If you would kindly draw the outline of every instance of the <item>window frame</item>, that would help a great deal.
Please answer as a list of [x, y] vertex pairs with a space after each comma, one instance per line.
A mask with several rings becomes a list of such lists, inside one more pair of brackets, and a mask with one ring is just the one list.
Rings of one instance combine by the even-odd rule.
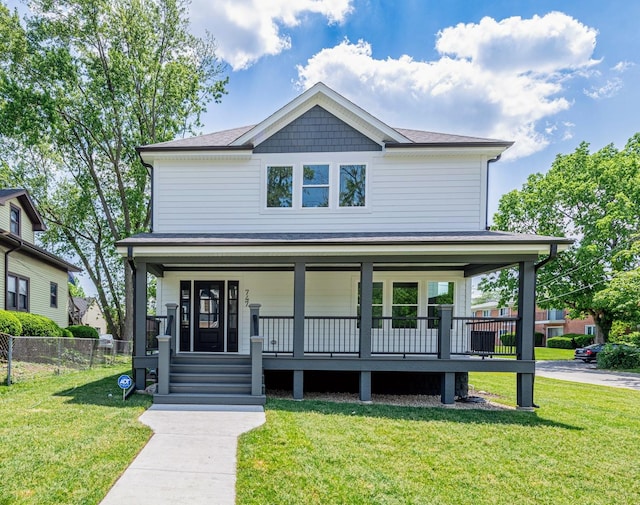
[[[330, 208], [332, 200], [332, 168], [330, 163], [303, 163], [302, 166], [300, 198], [300, 205], [302, 209], [317, 208]], [[320, 189], [326, 189], [326, 205], [305, 205], [305, 190], [309, 190]], [[327, 182], [322, 184], [318, 183], [306, 183], [305, 171], [308, 169], [314, 169], [311, 167], [326, 168]]]
[[[20, 312], [29, 312], [30, 306], [30, 279], [27, 277], [9, 272], [6, 277], [5, 300], [5, 309]], [[9, 305], [9, 278], [15, 278], [15, 305]], [[25, 306], [24, 308], [20, 307], [20, 281], [23, 281], [26, 285]]]
[[[438, 317], [438, 312], [437, 307], [443, 303], [430, 303], [429, 288], [430, 284], [434, 283], [439, 284], [444, 283], [451, 284], [453, 288], [452, 297], [452, 304], [453, 308], [452, 315], [455, 316], [456, 302], [456, 281], [452, 280], [426, 280], [426, 314], [428, 318], [434, 317]], [[438, 329], [438, 320], [427, 319], [427, 327], [430, 329]], [[432, 298], [437, 298], [438, 296], [442, 296], [445, 294], [437, 294]], [[453, 320], [452, 325], [453, 327]]]
[[[11, 233], [17, 236], [21, 236], [22, 220], [22, 209], [14, 204], [10, 204], [9, 228]], [[15, 220], [13, 217], [15, 212], [16, 217], [17, 216]], [[17, 227], [17, 231], [14, 231], [14, 227]]]
[[[296, 182], [295, 166], [293, 164], [279, 163], [275, 163], [266, 165], [264, 181], [265, 181], [264, 202], [264, 206], [267, 210], [276, 209], [280, 210], [283, 209], [291, 209], [295, 208]], [[270, 186], [269, 182], [270, 180], [269, 173], [270, 169], [291, 169], [290, 195], [289, 193], [290, 201], [290, 205], [283, 205], [273, 206], [269, 205], [269, 192]]]
[[55, 282], [50, 282], [50, 308], [58, 308], [58, 284]]
[[[366, 208], [368, 199], [367, 196], [367, 165], [359, 163], [339, 163], [337, 169], [337, 179], [338, 177], [337, 186], [337, 206], [339, 209], [352, 208]], [[341, 203], [343, 191], [342, 190], [342, 179], [343, 169], [347, 167], [359, 167], [363, 169], [364, 175], [364, 197], [363, 195], [364, 205], [342, 205]]]
[[[391, 288], [391, 304], [390, 306], [392, 319], [391, 324], [392, 329], [413, 329], [417, 328], [417, 318], [420, 317], [420, 282], [416, 281], [392, 281]], [[407, 288], [411, 285], [415, 285], [416, 295], [415, 303], [396, 303], [395, 296], [396, 285]], [[397, 318], [403, 317], [406, 318], [412, 316], [396, 316], [396, 308], [409, 308], [411, 307], [415, 307], [415, 320], [411, 322], [410, 320], [405, 319], [405, 323], [410, 323], [412, 324], [398, 325]]]

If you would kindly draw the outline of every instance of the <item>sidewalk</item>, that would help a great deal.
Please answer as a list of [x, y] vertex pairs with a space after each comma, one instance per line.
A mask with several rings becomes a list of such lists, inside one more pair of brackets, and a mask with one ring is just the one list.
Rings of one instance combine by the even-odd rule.
[[177, 505], [181, 504], [198, 505], [222, 505], [235, 504], [236, 461], [237, 438], [241, 434], [265, 423], [265, 415], [262, 407], [245, 406], [154, 405], [140, 417], [141, 422], [153, 428], [154, 435], [105, 497], [100, 505], [120, 505], [124, 503], [134, 503], [138, 505]]

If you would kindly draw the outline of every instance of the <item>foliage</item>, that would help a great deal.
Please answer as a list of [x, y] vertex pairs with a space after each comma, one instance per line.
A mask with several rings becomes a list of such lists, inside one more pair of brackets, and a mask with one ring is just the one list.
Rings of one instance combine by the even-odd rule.
[[133, 395], [124, 403], [117, 383], [117, 376], [130, 372], [130, 359], [127, 366], [99, 367], [87, 371], [67, 373], [15, 384], [10, 387], [0, 386], [1, 409], [0, 426], [0, 503], [18, 505], [98, 504], [148, 440], [152, 430], [138, 422], [138, 418], [152, 401], [147, 395]]
[[584, 334], [566, 334], [564, 335], [547, 339], [547, 347], [554, 348], [569, 349], [573, 349], [577, 347], [584, 347], [593, 343], [593, 336]]
[[612, 342], [632, 345], [640, 348], [640, 331], [635, 331], [637, 332], [632, 332], [623, 334], [618, 336], [614, 339], [612, 339]]
[[11, 313], [19, 320], [22, 326], [22, 335], [27, 336], [62, 337], [63, 333], [62, 329], [52, 320], [44, 316], [23, 312], [16, 312], [12, 311]]
[[[22, 24], [17, 14], [0, 5], [0, 148], [1, 157], [0, 186], [27, 188], [49, 227], [40, 237], [44, 244], [62, 256], [78, 258], [97, 290], [97, 299], [107, 321], [110, 333], [123, 336], [125, 314], [133, 314], [133, 288], [131, 268], [117, 254], [113, 243], [134, 234], [148, 231], [150, 222], [149, 175], [135, 151], [136, 146], [166, 141], [193, 132], [200, 126], [199, 117], [210, 100], [218, 101], [225, 92], [226, 79], [220, 79], [223, 69], [216, 59], [213, 41], [198, 39], [188, 33], [187, 0], [33, 0], [29, 5], [31, 13]], [[130, 316], [126, 321], [129, 337], [133, 322]]]
[[597, 367], [604, 369], [621, 369], [625, 370], [640, 369], [640, 348], [625, 345], [615, 346], [607, 345], [603, 349], [597, 356]]
[[69, 292], [69, 296], [73, 297], [86, 298], [86, 294], [80, 283], [79, 279], [77, 277], [73, 277], [73, 282], [68, 283]]
[[67, 338], [73, 338], [74, 336], [72, 332], [67, 328], [62, 328], [62, 335], [60, 336]]
[[595, 306], [603, 310], [610, 312], [616, 320], [621, 320], [633, 325], [640, 324], [640, 267], [629, 271], [616, 272], [604, 289], [598, 292], [594, 295], [594, 302]]
[[[640, 134], [635, 134], [621, 151], [611, 145], [591, 154], [588, 144], [583, 143], [570, 155], [558, 155], [547, 174], [532, 174], [521, 189], [512, 191], [501, 198], [498, 211], [494, 217], [494, 230], [574, 238], [574, 245], [538, 270], [538, 305], [543, 308], [568, 308], [571, 319], [592, 315], [602, 339], [607, 340], [613, 321], [622, 315], [607, 300], [607, 295], [596, 296], [610, 285], [611, 278], [638, 267], [639, 254], [637, 240], [640, 223]], [[481, 290], [498, 290], [501, 304], [514, 299], [517, 288], [517, 277], [512, 270], [506, 270], [481, 282]], [[628, 297], [623, 307], [633, 307], [640, 299], [640, 291], [624, 290], [624, 296]]]
[[98, 331], [94, 328], [89, 326], [79, 325], [72, 325], [66, 329], [71, 333], [73, 337], [78, 338], [92, 338], [96, 339], [100, 337], [99, 336]]
[[3, 333], [15, 336], [19, 336], [22, 335], [22, 325], [19, 319], [15, 317], [14, 312], [4, 310], [0, 310], [0, 333]]
[[515, 333], [506, 333], [502, 335], [501, 334], [500, 338], [502, 345], [507, 346], [515, 346], [516, 344], [516, 337]]

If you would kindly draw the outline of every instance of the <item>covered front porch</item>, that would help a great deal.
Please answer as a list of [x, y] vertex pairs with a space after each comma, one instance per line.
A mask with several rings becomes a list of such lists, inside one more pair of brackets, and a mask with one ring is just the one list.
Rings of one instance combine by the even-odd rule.
[[[535, 264], [541, 256], [555, 250], [563, 239], [484, 232], [473, 234], [351, 234], [269, 235], [145, 236], [128, 238], [119, 245], [135, 266], [136, 310], [134, 363], [136, 387], [145, 387], [147, 369], [157, 368], [159, 388], [169, 396], [171, 391], [170, 371], [173, 358], [195, 353], [181, 350], [178, 322], [182, 315], [178, 299], [165, 299], [168, 338], [162, 339], [159, 354], [146, 352], [146, 294], [147, 272], [157, 276], [166, 293], [178, 293], [173, 287], [179, 279], [222, 278], [227, 274], [225, 287], [246, 273], [246, 279], [238, 281], [241, 294], [245, 286], [261, 286], [257, 295], [238, 311], [238, 349], [225, 348], [223, 355], [250, 356], [251, 394], [263, 395], [263, 371], [286, 371], [292, 374], [293, 398], [304, 398], [306, 371], [347, 371], [359, 374], [360, 400], [369, 402], [372, 392], [372, 374], [380, 372], [415, 372], [441, 375], [441, 399], [446, 404], [455, 400], [455, 374], [473, 371], [517, 373], [518, 406], [527, 409], [533, 407], [535, 282]], [[470, 277], [514, 265], [518, 266], [518, 316], [514, 318], [474, 318], [470, 315]], [[336, 298], [335, 310], [323, 313], [316, 279], [329, 284], [351, 275], [357, 297], [346, 296], [339, 290], [326, 296]], [[445, 297], [431, 296], [432, 284], [443, 284], [450, 277], [457, 293], [453, 303], [440, 303]], [[388, 307], [378, 299], [381, 288], [387, 291]], [[415, 303], [409, 298], [413, 291], [419, 292]], [[271, 278], [267, 286], [258, 279]], [[210, 354], [220, 360], [221, 353]], [[207, 352], [198, 358], [206, 361]], [[399, 282], [384, 281], [398, 277]], [[513, 339], [504, 337], [515, 332]], [[345, 300], [356, 298], [350, 305]]]

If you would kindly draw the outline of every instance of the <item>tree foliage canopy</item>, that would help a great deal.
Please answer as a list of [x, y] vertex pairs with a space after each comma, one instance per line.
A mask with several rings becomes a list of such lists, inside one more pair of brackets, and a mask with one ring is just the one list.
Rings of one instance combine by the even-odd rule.
[[[582, 143], [572, 154], [558, 155], [547, 174], [532, 174], [520, 190], [515, 190], [503, 196], [494, 219], [494, 229], [506, 231], [573, 238], [576, 242], [569, 250], [561, 253], [557, 259], [546, 264], [538, 272], [537, 304], [543, 308], [569, 308], [571, 317], [592, 316], [606, 341], [613, 320], [620, 317], [620, 311], [610, 303], [605, 303], [614, 278], [638, 267], [639, 251], [637, 245], [640, 227], [640, 134], [635, 134], [620, 151], [611, 145], [591, 154], [588, 144]], [[504, 271], [485, 280], [480, 286], [486, 290], [498, 290], [503, 304], [513, 298], [518, 283], [512, 271]], [[640, 300], [640, 292], [626, 289], [624, 296], [635, 297], [626, 304], [630, 307]]]
[[[113, 334], [122, 335], [125, 313], [131, 313], [131, 273], [115, 252], [114, 242], [136, 233], [148, 231], [150, 226], [149, 175], [135, 152], [136, 146], [170, 140], [195, 130], [208, 102], [221, 100], [228, 80], [221, 78], [223, 69], [216, 59], [213, 41], [194, 38], [187, 30], [186, 4], [183, 0], [35, 0], [29, 3], [32, 14], [22, 22], [17, 15], [0, 4], [0, 150], [2, 158], [0, 185], [27, 187], [49, 227], [40, 240], [59, 254], [78, 258], [98, 290], [98, 299]], [[128, 301], [128, 311], [122, 306], [126, 293]]]

